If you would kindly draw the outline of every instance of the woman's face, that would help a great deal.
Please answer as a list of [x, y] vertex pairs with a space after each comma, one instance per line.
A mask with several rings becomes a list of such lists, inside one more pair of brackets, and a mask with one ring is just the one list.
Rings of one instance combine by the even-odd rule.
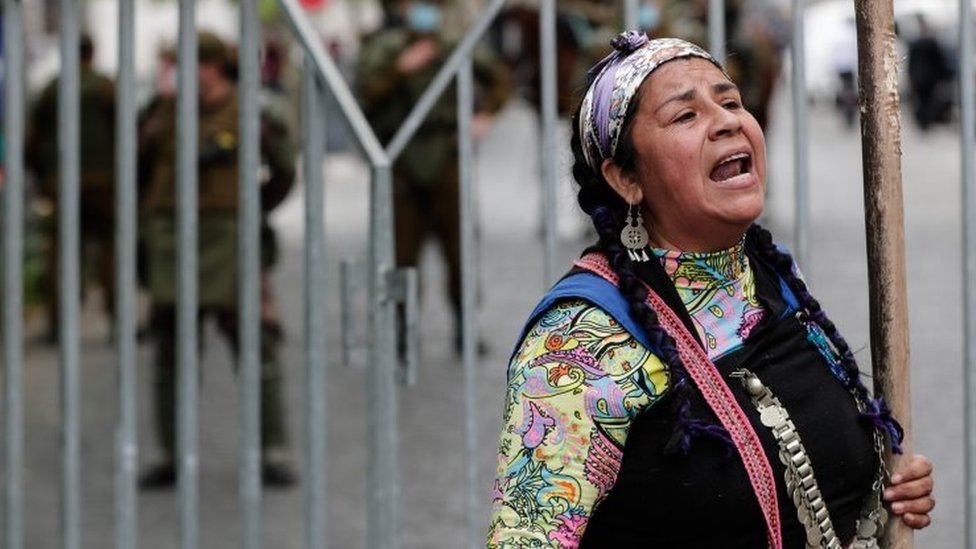
[[766, 164], [764, 136], [756, 120], [744, 109], [738, 89], [711, 63], [705, 59], [691, 58], [671, 61], [658, 68], [643, 84], [631, 134], [636, 157], [635, 173], [631, 174], [640, 191], [635, 197], [644, 204], [647, 227], [653, 246], [688, 251], [713, 251], [732, 247], [763, 210]]

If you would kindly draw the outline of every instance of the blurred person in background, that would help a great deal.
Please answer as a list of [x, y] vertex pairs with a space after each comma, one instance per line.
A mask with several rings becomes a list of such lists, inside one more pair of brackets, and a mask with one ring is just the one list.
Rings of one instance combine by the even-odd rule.
[[[458, 166], [457, 109], [456, 86], [452, 86], [442, 95], [396, 162], [394, 169], [394, 203], [396, 258], [399, 266], [416, 266], [424, 243], [433, 236], [447, 261], [450, 297], [455, 318], [454, 348], [459, 351], [461, 343], [460, 308], [461, 293]], [[396, 0], [393, 4], [393, 20], [365, 40], [361, 52], [356, 77], [359, 99], [366, 115], [381, 142], [388, 143], [405, 120], [456, 45], [442, 30], [442, 3], [429, 0]], [[493, 114], [503, 106], [509, 92], [509, 76], [505, 66], [486, 49], [478, 47], [472, 56], [475, 85], [475, 112], [472, 125], [473, 137], [478, 138], [487, 131]]]
[[950, 63], [946, 52], [934, 35], [928, 22], [922, 13], [916, 14], [918, 35], [908, 43], [908, 75], [911, 88], [914, 119], [921, 130], [927, 130], [934, 122], [948, 122], [952, 106], [951, 91], [947, 87], [952, 84], [955, 74], [954, 69]]
[[886, 447], [898, 453], [903, 431], [882, 399], [875, 399], [864, 385], [853, 351], [807, 287], [792, 257], [756, 221], [764, 207], [767, 159], [764, 133], [723, 66], [702, 48], [677, 38], [652, 39], [631, 30], [613, 40], [614, 52], [592, 68], [571, 129], [579, 207], [590, 217], [598, 236], [530, 314], [510, 357], [487, 544], [490, 549], [590, 547], [718, 548], [807, 547], [876, 549], [889, 514], [911, 528], [926, 528], [934, 505], [932, 463], [922, 456], [907, 456], [892, 473], [885, 467]]
[[[199, 234], [199, 316], [202, 321], [211, 316], [237, 356], [240, 349], [238, 326], [238, 115], [239, 109], [237, 89], [233, 76], [231, 47], [215, 34], [203, 30], [198, 36], [199, 120], [198, 180]], [[175, 430], [176, 410], [176, 264], [177, 246], [176, 223], [176, 97], [160, 97], [150, 112], [144, 114], [139, 137], [140, 163], [145, 173], [145, 235], [148, 285], [152, 301], [150, 329], [155, 346], [155, 374], [156, 429], [164, 459], [144, 472], [139, 482], [144, 489], [172, 487], [176, 480]], [[282, 364], [277, 353], [283, 333], [275, 311], [268, 310], [267, 278], [262, 276], [260, 357], [261, 363], [261, 411], [262, 479], [267, 486], [289, 486], [297, 480], [288, 452]], [[285, 123], [262, 111], [260, 127], [261, 156], [267, 175], [260, 183], [262, 208], [267, 212], [280, 204], [293, 186], [295, 175], [295, 151]], [[262, 252], [266, 274], [269, 263], [264, 246]]]
[[[80, 185], [81, 287], [84, 292], [87, 266], [92, 265], [103, 296], [106, 314], [114, 319], [114, 284], [115, 204], [114, 197], [115, 167], [115, 83], [93, 68], [94, 45], [89, 35], [83, 34], [80, 39], [80, 107]], [[46, 233], [47, 258], [43, 281], [48, 321], [44, 340], [52, 344], [58, 341], [60, 312], [59, 305], [58, 197], [59, 167], [58, 79], [56, 78], [43, 88], [30, 111], [25, 146], [26, 164], [36, 178], [39, 196], [50, 206], [35, 209], [49, 214], [41, 225]]]
[[[723, 2], [726, 44], [726, 57], [723, 61], [730, 75], [740, 88], [744, 104], [764, 129], [768, 129], [771, 103], [781, 69], [781, 50], [773, 36], [772, 22], [760, 7], [747, 0], [727, 0]], [[709, 0], [667, 0], [662, 12], [662, 31], [655, 36], [667, 34], [709, 47], [708, 21], [709, 17]]]
[[859, 101], [857, 86], [857, 44], [856, 23], [853, 17], [844, 20], [831, 46], [830, 53], [830, 59], [832, 67], [838, 79], [838, 87], [835, 96], [835, 106], [840, 113], [847, 129], [853, 128], [857, 118]]
[[[556, 4], [556, 39], [555, 52], [557, 100], [557, 111], [560, 116], [569, 116], [586, 67], [593, 56], [602, 57], [605, 41], [599, 38], [609, 29], [618, 30], [622, 5], [616, 0], [563, 0]], [[516, 0], [508, 3], [496, 21], [493, 28], [495, 47], [513, 75], [515, 91], [537, 110], [541, 97], [541, 54], [539, 28], [540, 18], [538, 2], [531, 0]], [[593, 52], [593, 44], [599, 44], [597, 52]]]

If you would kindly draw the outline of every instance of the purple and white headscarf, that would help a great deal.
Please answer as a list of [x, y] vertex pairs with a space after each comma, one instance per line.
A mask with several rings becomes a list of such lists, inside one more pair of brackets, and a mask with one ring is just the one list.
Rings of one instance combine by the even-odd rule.
[[680, 39], [672, 38], [649, 39], [644, 33], [637, 31], [626, 31], [612, 41], [614, 51], [590, 69], [587, 76], [588, 88], [582, 102], [579, 120], [579, 130], [587, 163], [596, 173], [600, 173], [602, 161], [613, 156], [616, 151], [621, 130], [629, 105], [643, 82], [656, 68], [669, 61], [680, 58], [697, 57], [710, 61], [724, 73], [724, 69], [708, 52], [696, 45]]

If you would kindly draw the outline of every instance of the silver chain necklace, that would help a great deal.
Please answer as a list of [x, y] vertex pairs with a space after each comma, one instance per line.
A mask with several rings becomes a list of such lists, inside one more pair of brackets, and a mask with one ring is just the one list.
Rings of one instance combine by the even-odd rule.
[[[785, 482], [787, 490], [797, 510], [798, 519], [805, 529], [808, 549], [844, 549], [834, 530], [828, 510], [814, 475], [813, 466], [789, 413], [777, 398], [754, 373], [742, 367], [732, 372], [731, 377], [739, 379], [760, 415], [760, 422], [771, 430], [779, 447], [779, 457], [785, 468]], [[879, 464], [872, 490], [864, 504], [856, 524], [856, 537], [848, 549], [879, 549], [878, 541], [886, 524], [888, 515], [881, 502], [881, 492], [888, 474], [883, 457], [884, 446], [881, 434], [875, 428], [873, 438]], [[861, 402], [855, 397], [858, 407], [862, 406]]]

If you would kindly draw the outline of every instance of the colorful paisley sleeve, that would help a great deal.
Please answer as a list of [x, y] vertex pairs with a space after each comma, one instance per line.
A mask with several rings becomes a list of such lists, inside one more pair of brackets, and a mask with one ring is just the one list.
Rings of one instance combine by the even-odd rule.
[[584, 301], [571, 301], [552, 306], [527, 333], [510, 365], [488, 540], [488, 548], [577, 548], [591, 513], [615, 482], [629, 426], [638, 412], [657, 401], [666, 388], [667, 378], [663, 363], [621, 328], [607, 313]]

